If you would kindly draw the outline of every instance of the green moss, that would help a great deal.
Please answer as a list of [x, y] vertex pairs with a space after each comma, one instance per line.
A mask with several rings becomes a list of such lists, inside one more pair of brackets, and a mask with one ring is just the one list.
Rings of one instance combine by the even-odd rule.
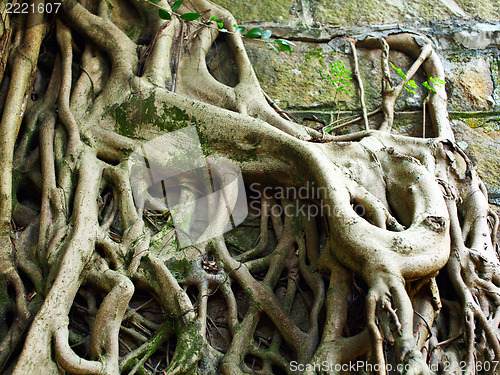
[[500, 121], [491, 121], [487, 119], [475, 118], [467, 118], [463, 120], [469, 127], [474, 128], [481, 128], [488, 132], [493, 131], [500, 131]]
[[106, 1], [106, 4], [108, 8], [108, 13], [111, 14], [112, 14], [114, 8], [114, 4], [110, 1]]
[[134, 153], [134, 149], [126, 148], [121, 148], [119, 149], [122, 154], [126, 157], [128, 157], [133, 151]]
[[325, 55], [324, 57], [323, 50], [320, 48], [313, 48], [304, 55], [305, 59], [307, 62], [311, 60], [317, 60], [322, 64], [324, 63]]
[[165, 264], [175, 278], [179, 281], [186, 279], [188, 275], [192, 272], [193, 268], [193, 264], [194, 262], [184, 258], [176, 259], [178, 258], [171, 258], [165, 262]]
[[180, 367], [184, 369], [183, 373], [187, 375], [196, 374], [196, 370], [197, 358], [199, 358], [201, 350], [203, 349], [203, 342], [204, 338], [198, 333], [200, 332], [198, 323], [194, 322], [184, 326], [182, 319], [176, 319], [175, 330], [178, 338], [177, 340], [176, 353], [179, 354], [175, 356], [171, 365], [173, 368]]
[[142, 34], [142, 30], [141, 27], [142, 25], [135, 24], [131, 24], [126, 27], [125, 28], [124, 33], [133, 41], [137, 41]]
[[465, 122], [469, 127], [474, 128], [481, 128], [487, 132], [494, 131], [500, 131], [500, 111], [493, 111], [471, 112], [465, 112], [458, 111], [450, 113], [450, 119], [459, 119]]
[[126, 102], [108, 109], [107, 113], [115, 120], [115, 131], [121, 135], [132, 138], [139, 138], [141, 128], [143, 124], [156, 127], [163, 131], [170, 132], [192, 125], [196, 125], [197, 121], [185, 111], [176, 107], [164, 105], [158, 108], [154, 92], [147, 97], [136, 95], [131, 96]]
[[423, 0], [406, 2], [402, 0], [392, 0], [381, 2], [369, 0], [318, 0], [313, 2], [312, 8], [314, 17], [318, 22], [347, 26], [382, 24], [402, 22], [407, 24], [411, 19], [428, 20], [440, 20], [446, 19], [454, 15], [446, 5], [430, 0]]
[[198, 123], [194, 118], [187, 114], [187, 112], [179, 108], [175, 107], [168, 107], [165, 105], [163, 109], [163, 115], [154, 119], [153, 125], [158, 126], [161, 130], [172, 131], [180, 129], [190, 125], [194, 125]]
[[[170, 319], [166, 318], [166, 319], [151, 339], [149, 339], [148, 344], [145, 351], [140, 355], [134, 356], [128, 359], [125, 363], [121, 364], [121, 371], [127, 372], [133, 368], [143, 358], [147, 358], [151, 356], [169, 337], [173, 333], [174, 329], [174, 322]], [[140, 372], [141, 367], [139, 367]]]
[[129, 108], [127, 105], [117, 106], [111, 113], [111, 116], [116, 120], [115, 127], [115, 131], [121, 135], [133, 138], [135, 138], [137, 134], [137, 130], [135, 123], [135, 118], [132, 117], [133, 113], [128, 112]]
[[473, 57], [478, 55], [476, 53], [459, 46], [452, 46], [449, 51], [446, 57], [450, 62], [459, 63], [467, 63], [471, 61]]
[[91, 141], [89, 137], [87, 135], [83, 134], [80, 135], [82, 136], [80, 136], [83, 143], [90, 146], [91, 145]]

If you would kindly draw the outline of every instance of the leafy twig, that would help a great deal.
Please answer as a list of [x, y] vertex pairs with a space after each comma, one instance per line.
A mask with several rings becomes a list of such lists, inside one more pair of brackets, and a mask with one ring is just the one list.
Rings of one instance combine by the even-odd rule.
[[[201, 14], [196, 12], [189, 12], [181, 14], [177, 12], [184, 0], [178, 0], [173, 3], [169, 11], [156, 4], [162, 0], [145, 0], [158, 8], [158, 14], [160, 18], [168, 21], [172, 19], [172, 16], [207, 27], [215, 29], [222, 33], [227, 33], [235, 35], [240, 35], [247, 39], [256, 39], [264, 42], [278, 54], [281, 52], [287, 52], [292, 53], [291, 47], [296, 45], [296, 44], [286, 39], [279, 38], [272, 41], [269, 39], [272, 35], [272, 30], [265, 30], [261, 27], [256, 27], [249, 30], [245, 33], [246, 27], [233, 24], [235, 31], [231, 31], [225, 28], [223, 21], [213, 16], [208, 20], [202, 22], [197, 20], [201, 17]], [[214, 21], [217, 27], [210, 25]]]
[[[434, 87], [442, 87], [445, 83], [445, 81], [437, 77], [429, 77], [429, 81], [426, 81], [421, 84], [429, 90], [436, 92], [436, 88]], [[404, 87], [406, 90], [412, 93], [413, 93], [417, 92], [413, 89], [418, 87], [414, 80], [408, 80]], [[391, 61], [391, 66], [395, 69], [400, 77], [404, 80], [408, 79], [407, 78], [405, 74], [401, 69], [401, 68], [396, 67]], [[430, 80], [430, 85], [429, 83]]]

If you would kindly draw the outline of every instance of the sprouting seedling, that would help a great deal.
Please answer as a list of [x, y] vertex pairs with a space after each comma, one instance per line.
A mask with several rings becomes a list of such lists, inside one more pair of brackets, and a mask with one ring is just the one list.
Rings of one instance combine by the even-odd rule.
[[429, 79], [429, 80], [431, 83], [430, 85], [427, 80], [421, 84], [428, 89], [433, 91], [436, 92], [436, 88], [434, 87], [442, 87], [445, 83], [445, 81], [444, 80], [437, 77], [432, 77], [432, 75]]
[[[325, 77], [332, 83], [335, 88], [334, 102], [337, 106], [337, 122], [340, 114], [340, 109], [338, 108], [337, 101], [338, 93], [341, 92], [348, 94], [353, 94], [355, 93], [347, 88], [352, 85], [352, 72], [346, 69], [343, 62], [339, 61], [334, 61], [333, 64], [329, 63], [330, 70], [328, 75], [322, 75]], [[331, 124], [323, 129], [326, 133], [332, 130], [333, 124]]]
[[[413, 89], [418, 87], [414, 80], [408, 80], [405, 85], [404, 88], [408, 91], [412, 93], [416, 93], [417, 92]], [[408, 79], [407, 78], [405, 74], [401, 69], [401, 68], [396, 67], [392, 62], [390, 62], [391, 66], [395, 69], [400, 77], [404, 80]]]
[[351, 86], [353, 84], [349, 81], [352, 80], [352, 72], [346, 69], [343, 62], [339, 61], [335, 61], [333, 64], [329, 63], [330, 69], [330, 76], [326, 76], [332, 83], [336, 89], [335, 100], [338, 92], [342, 92], [350, 94], [353, 94], [353, 92], [347, 89], [347, 86]]

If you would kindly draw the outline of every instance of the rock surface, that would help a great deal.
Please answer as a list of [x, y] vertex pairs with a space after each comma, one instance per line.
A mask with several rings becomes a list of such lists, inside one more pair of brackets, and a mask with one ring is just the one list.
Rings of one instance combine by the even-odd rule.
[[[278, 105], [309, 125], [316, 126], [321, 122], [329, 123], [339, 117], [359, 112], [360, 101], [356, 86], [346, 86], [347, 92], [337, 92], [328, 78], [330, 65], [336, 61], [343, 62], [347, 70], [353, 70], [353, 58], [345, 38], [370, 33], [409, 31], [421, 33], [430, 38], [443, 63], [445, 71], [449, 110], [457, 140], [477, 164], [478, 172], [489, 190], [491, 203], [500, 205], [500, 1], [444, 0], [435, 1], [367, 0], [272, 0], [242, 2], [225, 0], [215, 1], [230, 10], [241, 24], [251, 27], [258, 26], [273, 30], [273, 37], [286, 38], [297, 43], [291, 55], [284, 53], [278, 55], [259, 40], [245, 40], [248, 53], [263, 88]], [[418, 137], [423, 133], [419, 125], [423, 100], [427, 90], [421, 85], [427, 78], [420, 74], [414, 78], [418, 86], [413, 93], [405, 91], [398, 100], [394, 132], [408, 131]], [[380, 51], [358, 49], [361, 76], [365, 87], [365, 100], [369, 111], [379, 106], [381, 97]], [[235, 72], [230, 73], [224, 58], [218, 55], [208, 62], [216, 78], [232, 86], [237, 83]], [[399, 52], [391, 51], [390, 61], [405, 73], [413, 61]], [[400, 81], [396, 71], [391, 70], [394, 81]], [[378, 120], [376, 116], [372, 120], [374, 127]]]
[[470, 20], [477, 17], [489, 21], [496, 21], [500, 19], [500, 2], [496, 0], [481, 1], [465, 0], [384, 0], [378, 1], [364, 0], [282, 0], [246, 1], [216, 0], [216, 2], [232, 12], [240, 22], [276, 21], [291, 20], [307, 23], [313, 22], [344, 26], [351, 26], [363, 24], [407, 23], [448, 19], [453, 17]]

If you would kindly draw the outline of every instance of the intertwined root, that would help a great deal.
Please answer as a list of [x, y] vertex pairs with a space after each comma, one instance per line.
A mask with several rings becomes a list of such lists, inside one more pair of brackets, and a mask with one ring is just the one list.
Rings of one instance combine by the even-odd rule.
[[386, 281], [381, 279], [369, 289], [367, 297], [367, 325], [371, 336], [373, 361], [378, 367], [377, 374], [386, 374], [387, 364], [383, 347], [384, 341], [394, 346], [394, 351], [397, 368], [401, 373], [419, 375], [430, 374], [425, 359], [416, 347], [413, 331], [411, 302], [404, 288], [404, 283], [399, 279], [390, 278]]

